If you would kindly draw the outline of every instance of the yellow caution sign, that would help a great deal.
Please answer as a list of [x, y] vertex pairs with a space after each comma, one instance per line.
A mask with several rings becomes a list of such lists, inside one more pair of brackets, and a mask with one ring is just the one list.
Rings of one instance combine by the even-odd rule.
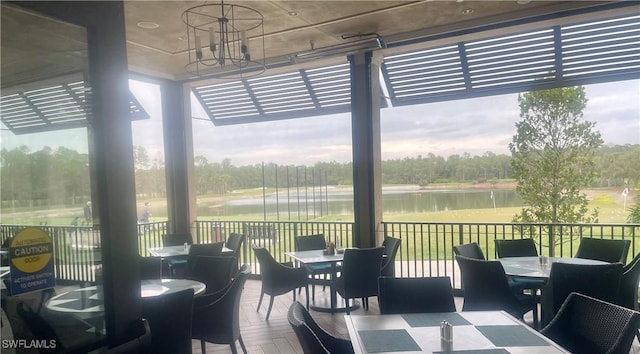
[[27, 273], [36, 273], [42, 270], [48, 265], [53, 256], [53, 249], [52, 241], [48, 234], [41, 229], [37, 228], [26, 228], [14, 236], [10, 244], [10, 259], [13, 266], [22, 272]]

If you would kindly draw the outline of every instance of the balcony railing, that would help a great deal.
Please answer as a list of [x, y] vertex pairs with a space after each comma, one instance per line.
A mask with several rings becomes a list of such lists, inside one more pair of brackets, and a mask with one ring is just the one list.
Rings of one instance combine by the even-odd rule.
[[[451, 276], [455, 288], [460, 288], [460, 275], [453, 253], [453, 246], [466, 243], [477, 242], [488, 259], [495, 259], [494, 239], [517, 239], [529, 236], [535, 240], [541, 255], [569, 257], [574, 256], [581, 237], [630, 240], [629, 260], [640, 251], [640, 224], [538, 224], [480, 223], [384, 222], [384, 234], [402, 240], [395, 262], [396, 276], [410, 277], [419, 276]], [[197, 221], [195, 235], [197, 243], [205, 243], [223, 241], [232, 233], [246, 234], [247, 238], [240, 255], [240, 261], [251, 265], [253, 274], [259, 274], [260, 270], [250, 245], [267, 248], [277, 261], [291, 261], [284, 253], [294, 250], [294, 237], [299, 235], [324, 234], [328, 242], [333, 242], [343, 247], [353, 246], [353, 222], [301, 222], [280, 221], [268, 222], [246, 221]], [[91, 282], [96, 280], [96, 271], [101, 263], [99, 231], [89, 227], [35, 226], [41, 228], [52, 237], [54, 245], [56, 279]], [[148, 248], [162, 246], [162, 236], [168, 229], [167, 221], [138, 225], [138, 241], [140, 255], [148, 256]], [[21, 230], [25, 225], [0, 225], [0, 238], [2, 242]]]

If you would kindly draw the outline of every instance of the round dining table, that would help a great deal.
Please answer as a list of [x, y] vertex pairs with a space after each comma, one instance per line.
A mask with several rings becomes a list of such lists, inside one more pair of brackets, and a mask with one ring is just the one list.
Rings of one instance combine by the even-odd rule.
[[564, 263], [589, 265], [608, 264], [606, 262], [595, 260], [579, 258], [547, 257], [537, 256], [539, 257], [507, 257], [499, 259], [507, 275], [517, 277], [544, 279], [548, 279], [552, 263]]
[[[101, 285], [79, 288], [57, 295], [48, 300], [45, 306], [50, 310], [60, 312], [73, 313], [77, 314], [82, 313], [86, 314], [91, 313], [99, 313], [104, 311], [103, 290]], [[206, 285], [200, 282], [186, 279], [152, 279], [141, 281], [141, 298], [150, 297], [172, 293], [190, 288], [194, 289], [194, 296], [203, 293], [206, 289]]]

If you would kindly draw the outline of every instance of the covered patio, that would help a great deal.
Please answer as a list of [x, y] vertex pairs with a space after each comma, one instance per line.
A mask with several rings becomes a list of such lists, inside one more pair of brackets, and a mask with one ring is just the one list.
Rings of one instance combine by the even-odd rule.
[[[198, 2], [3, 2], [2, 41], [3, 54], [2, 67], [3, 106], [9, 102], [4, 93], [16, 94], [15, 105], [28, 114], [9, 117], [3, 108], [2, 122], [15, 134], [32, 134], [43, 130], [88, 127], [90, 192], [95, 222], [101, 241], [107, 342], [112, 345], [130, 340], [129, 325], [140, 317], [139, 274], [135, 271], [139, 252], [137, 216], [130, 120], [144, 118], [126, 85], [130, 77], [159, 84], [161, 89], [169, 215], [166, 232], [197, 234], [196, 194], [194, 189], [191, 94], [201, 103], [214, 125], [239, 124], [322, 115], [332, 112], [351, 112], [354, 194], [354, 219], [351, 245], [368, 247], [380, 244], [385, 232], [381, 209], [380, 130], [380, 108], [386, 105], [404, 105], [629, 79], [640, 77], [637, 54], [638, 4], [633, 2], [526, 1], [494, 2], [278, 2], [237, 2], [259, 9], [265, 17], [265, 72], [256, 78], [240, 78], [230, 82], [210, 74], [197, 77], [185, 72], [185, 65], [193, 53], [179, 36], [184, 30], [181, 13]], [[245, 326], [248, 344], [257, 352], [300, 352], [288, 325], [279, 318], [290, 299], [285, 297], [276, 307], [278, 320], [265, 325], [255, 313], [252, 290], [257, 283], [247, 283]], [[63, 87], [64, 94], [84, 112], [71, 121], [52, 119], [28, 93], [51, 87], [52, 83]], [[339, 333], [345, 334], [339, 316], [322, 319]], [[592, 43], [591, 35], [581, 36], [584, 25], [601, 37]], [[59, 35], [48, 49], [48, 31]], [[280, 92], [301, 92], [299, 101]], [[564, 55], [572, 42], [577, 55]], [[612, 47], [601, 48], [600, 40], [609, 41]], [[296, 107], [283, 111], [276, 108], [289, 104]], [[162, 30], [148, 31], [153, 22]], [[356, 33], [356, 40], [340, 36]]]

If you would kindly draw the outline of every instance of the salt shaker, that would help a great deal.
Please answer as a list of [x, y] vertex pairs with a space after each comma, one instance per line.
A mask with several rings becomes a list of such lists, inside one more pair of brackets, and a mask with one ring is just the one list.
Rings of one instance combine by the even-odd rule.
[[453, 335], [452, 330], [452, 325], [446, 321], [442, 321], [440, 325], [440, 329], [441, 339], [445, 341], [450, 342], [453, 340], [452, 335]]
[[451, 351], [453, 346], [453, 332], [452, 325], [446, 321], [442, 321], [440, 325], [441, 342], [441, 346], [443, 351]]
[[184, 251], [187, 252], [188, 250], [188, 245], [185, 241], [184, 246]]

